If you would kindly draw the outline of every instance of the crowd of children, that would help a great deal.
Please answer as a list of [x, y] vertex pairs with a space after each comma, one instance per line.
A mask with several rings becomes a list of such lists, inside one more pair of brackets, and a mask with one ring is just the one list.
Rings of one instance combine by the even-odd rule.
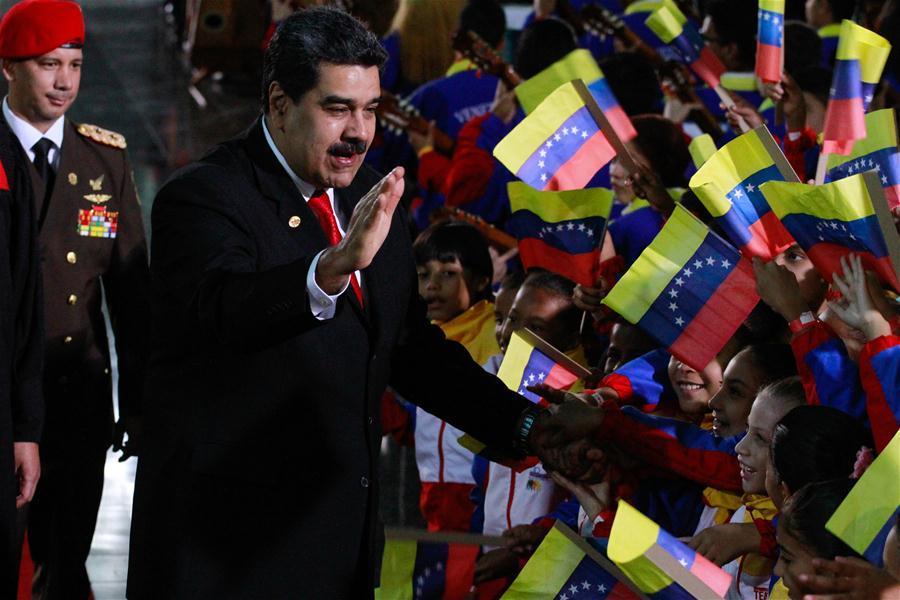
[[[490, 372], [497, 373], [514, 332], [526, 328], [592, 372], [580, 391], [535, 387], [548, 403], [581, 402], [590, 409], [584, 425], [594, 443], [582, 451], [590, 472], [576, 481], [546, 470], [535, 460], [525, 470], [487, 461], [460, 443], [462, 432], [391, 394], [385, 400], [385, 432], [411, 432], [421, 484], [420, 508], [430, 530], [475, 532], [505, 538], [507, 544], [484, 547], [474, 570], [478, 598], [497, 597], [510, 584], [556, 519], [595, 541], [609, 537], [618, 502], [624, 499], [734, 577], [728, 598], [900, 598], [900, 516], [875, 551], [862, 556], [824, 526], [866, 469], [896, 435], [900, 421], [900, 292], [865, 270], [858, 256], [847, 255], [829, 283], [799, 243], [786, 246], [771, 261], [752, 259], [760, 303], [705, 368], [692, 368], [655, 343], [652, 333], [630, 323], [600, 303], [616, 281], [655, 238], [677, 205], [686, 207], [707, 223], [712, 220], [686, 185], [693, 169], [687, 143], [701, 130], [701, 112], [719, 119], [718, 145], [738, 134], [737, 121], [769, 127], [801, 181], [814, 176], [841, 19], [853, 19], [895, 43], [868, 110], [900, 107], [900, 3], [893, 0], [787, 0], [785, 10], [785, 72], [781, 82], [764, 86], [754, 77], [757, 1], [715, 0], [676, 3], [698, 24], [708, 47], [729, 70], [721, 80], [737, 103], [727, 109], [701, 84], [694, 105], [662, 89], [657, 67], [618, 36], [592, 30], [581, 16], [591, 4], [627, 18], [651, 0], [536, 0], [515, 48], [506, 48], [504, 10], [497, 1], [402, 0], [398, 20], [385, 42], [392, 55], [385, 90], [404, 96], [431, 125], [428, 132], [384, 130], [370, 160], [383, 165], [404, 164], [415, 179], [411, 203], [419, 287], [431, 318]], [[423, 44], [409, 22], [420, 4], [456, 7], [459, 28], [477, 32], [496, 52], [513, 57], [513, 69], [526, 80], [581, 46], [591, 51], [638, 135], [629, 146], [640, 164], [637, 173], [615, 158], [587, 187], [610, 187], [616, 200], [601, 249], [595, 285], [578, 285], [552, 269], [525, 269], [493, 233], [504, 229], [511, 212], [506, 184], [516, 178], [492, 156], [493, 147], [525, 117], [507, 80], [480, 70], [459, 52], [441, 78], [415, 81], [426, 68], [403, 46]], [[447, 219], [444, 207], [466, 210], [469, 222]], [[440, 150], [437, 136], [453, 138], [452, 151]]]

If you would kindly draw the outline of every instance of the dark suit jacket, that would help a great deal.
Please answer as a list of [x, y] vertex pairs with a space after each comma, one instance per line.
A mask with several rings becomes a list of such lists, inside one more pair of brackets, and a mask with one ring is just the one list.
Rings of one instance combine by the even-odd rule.
[[[128, 597], [133, 598], [349, 598], [374, 585], [380, 560], [381, 529], [377, 515], [377, 461], [381, 437], [379, 411], [381, 393], [389, 383], [406, 397], [486, 442], [509, 449], [517, 419], [528, 403], [472, 362], [462, 345], [446, 341], [438, 328], [427, 323], [417, 289], [410, 241], [402, 212], [396, 213], [387, 240], [364, 275], [365, 311], [350, 292], [341, 296], [334, 319], [319, 322], [311, 315], [306, 289], [306, 274], [314, 256], [327, 245], [317, 220], [265, 142], [260, 121], [242, 136], [217, 147], [203, 159], [179, 172], [160, 190], [153, 207], [151, 260], [153, 327], [144, 441], [135, 490]], [[379, 178], [364, 166], [349, 187], [335, 192], [344, 215]], [[301, 225], [288, 226], [296, 215]]]

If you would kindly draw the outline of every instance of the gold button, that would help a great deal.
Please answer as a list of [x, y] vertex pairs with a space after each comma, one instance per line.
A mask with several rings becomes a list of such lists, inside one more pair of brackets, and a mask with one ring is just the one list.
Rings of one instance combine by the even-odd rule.
[[67, 303], [70, 305], [75, 305], [78, 299], [76, 295], [72, 294], [68, 296]]
[[64, 341], [63, 339], [64, 344], [70, 344], [73, 340], [72, 336], [65, 336]]
[[75, 264], [77, 261], [77, 256], [75, 252], [73, 251], [69, 251], [66, 255], [66, 259], [69, 264]]
[[301, 222], [301, 218], [298, 216], [291, 216], [288, 223], [291, 228], [296, 228], [300, 226]]
[[108, 368], [104, 368], [104, 374], [108, 374], [110, 373], [110, 369]]
[[77, 185], [78, 181], [77, 173], [71, 172], [68, 175], [68, 179], [69, 183], [73, 186]]

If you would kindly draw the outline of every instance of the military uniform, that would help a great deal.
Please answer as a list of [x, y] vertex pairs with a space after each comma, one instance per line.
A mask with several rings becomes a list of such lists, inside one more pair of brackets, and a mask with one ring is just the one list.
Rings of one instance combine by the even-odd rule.
[[[113, 435], [111, 369], [106, 327], [101, 305], [105, 293], [116, 344], [120, 417], [139, 415], [149, 329], [149, 277], [147, 248], [138, 200], [122, 136], [91, 125], [78, 125], [66, 119], [63, 141], [52, 192], [39, 231], [44, 286], [46, 345], [44, 379], [46, 422], [41, 448], [42, 475], [29, 516], [29, 541], [36, 566], [35, 593], [43, 597], [86, 597], [89, 589], [84, 563], [90, 550], [102, 489], [105, 457]], [[44, 183], [33, 164], [29, 165], [38, 215], [44, 196]]]

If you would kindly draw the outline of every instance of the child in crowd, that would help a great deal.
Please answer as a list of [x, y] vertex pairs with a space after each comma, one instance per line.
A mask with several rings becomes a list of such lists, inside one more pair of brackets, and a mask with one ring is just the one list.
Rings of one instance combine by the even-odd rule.
[[[438, 323], [449, 339], [460, 342], [480, 364], [498, 352], [494, 331], [494, 314], [490, 286], [493, 268], [486, 241], [474, 226], [455, 221], [444, 221], [431, 226], [416, 238], [414, 249], [420, 294], [427, 304], [427, 317]], [[430, 530], [470, 530], [474, 506], [469, 497], [475, 484], [471, 474], [472, 453], [458, 444], [462, 432], [421, 409], [415, 408], [415, 449], [421, 484], [420, 508]]]

